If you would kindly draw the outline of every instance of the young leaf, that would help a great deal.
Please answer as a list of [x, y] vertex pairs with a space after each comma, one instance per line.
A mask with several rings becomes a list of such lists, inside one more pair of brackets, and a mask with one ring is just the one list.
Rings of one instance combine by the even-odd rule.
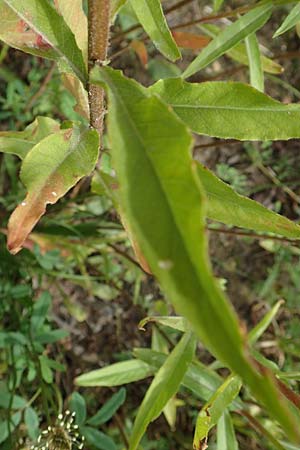
[[122, 388], [112, 396], [100, 409], [96, 414], [87, 421], [87, 425], [96, 426], [96, 427], [105, 423], [112, 418], [115, 413], [125, 401], [126, 397], [126, 388]]
[[257, 340], [262, 336], [264, 332], [269, 326], [278, 312], [280, 308], [284, 302], [283, 300], [279, 300], [273, 307], [253, 329], [249, 332], [248, 337], [248, 342], [252, 345], [254, 345]]
[[105, 386], [103, 387], [117, 386], [141, 380], [152, 375], [156, 371], [150, 366], [143, 361], [135, 360], [131, 360], [122, 362], [115, 363], [101, 369], [91, 371], [76, 378], [75, 383], [80, 386]]
[[94, 130], [82, 130], [76, 127], [72, 129], [63, 130], [58, 133], [48, 136], [30, 150], [23, 162], [20, 177], [28, 191], [26, 198], [14, 211], [10, 218], [8, 226], [8, 248], [14, 254], [20, 250], [24, 241], [41, 216], [45, 213], [46, 205], [56, 203], [78, 180], [92, 172], [97, 160], [99, 143], [98, 133]]
[[240, 379], [236, 376], [229, 376], [208, 401], [199, 414], [197, 419], [194, 440], [194, 448], [201, 448], [202, 441], [207, 438], [208, 432], [215, 426], [230, 404], [238, 394], [242, 384]]
[[284, 33], [289, 30], [294, 26], [300, 21], [300, 3], [297, 3], [285, 19], [281, 26], [279, 28], [275, 33], [273, 37], [276, 37]]
[[232, 48], [246, 37], [261, 28], [268, 20], [271, 14], [273, 6], [271, 2], [268, 2], [254, 9], [247, 13], [232, 24], [228, 26], [209, 43], [208, 45], [196, 58], [188, 67], [183, 74], [183, 78], [189, 77], [202, 69], [224, 54], [226, 52]]
[[[240, 63], [249, 66], [249, 61], [245, 44], [241, 42], [225, 53], [227, 56], [236, 61]], [[268, 73], [275, 74], [280, 74], [285, 70], [281, 65], [269, 58], [261, 54], [261, 60], [263, 71]], [[204, 24], [199, 27], [204, 33], [213, 38], [217, 36], [222, 30], [216, 25], [212, 24]]]
[[188, 83], [179, 79], [160, 80], [150, 88], [151, 92], [159, 94], [162, 99], [173, 108], [177, 115], [196, 133], [221, 138], [231, 138], [241, 140], [286, 140], [300, 137], [300, 104], [284, 104], [279, 102], [247, 85], [237, 82], [216, 82]]
[[250, 84], [259, 91], [264, 92], [264, 76], [262, 66], [261, 55], [257, 38], [255, 33], [248, 35], [245, 40], [248, 57], [249, 61], [250, 75]]
[[75, 418], [76, 424], [81, 427], [84, 423], [86, 419], [86, 412], [87, 414], [86, 407], [86, 402], [83, 396], [77, 392], [74, 392], [71, 397], [70, 400], [69, 404], [71, 412], [72, 411], [76, 413]]
[[60, 126], [58, 122], [53, 119], [46, 117], [37, 116], [33, 123], [27, 126], [24, 131], [0, 131], [0, 151], [6, 153], [11, 153], [16, 155], [20, 158], [23, 159], [31, 148], [41, 140], [49, 135], [57, 132], [60, 130]]
[[141, 439], [146, 430], [147, 426], [160, 415], [164, 407], [177, 391], [184, 375], [194, 355], [195, 347], [195, 337], [190, 333], [186, 333], [177, 345], [173, 350], [155, 376], [148, 390], [138, 411], [130, 438], [129, 446], [129, 450], [136, 450]]
[[238, 450], [238, 443], [235, 434], [230, 414], [226, 409], [222, 416], [219, 420], [217, 426], [217, 450]]
[[290, 238], [300, 239], [300, 226], [284, 217], [266, 208], [257, 202], [237, 193], [227, 184], [218, 178], [208, 169], [199, 163], [197, 163], [197, 170], [207, 196], [207, 217], [213, 220], [219, 221], [226, 224], [249, 229], [261, 232], [269, 232]]
[[278, 391], [269, 370], [259, 373], [244, 349], [244, 343], [235, 314], [213, 277], [207, 259], [206, 244], [204, 230], [204, 200], [200, 182], [190, 152], [191, 138], [183, 124], [157, 96], [151, 96], [147, 90], [133, 81], [126, 79], [118, 72], [107, 67], [91, 71], [91, 81], [107, 87], [109, 95], [108, 133], [111, 144], [113, 161], [120, 186], [119, 195], [121, 211], [151, 268], [179, 314], [183, 314], [189, 320], [203, 342], [211, 352], [243, 378], [258, 398], [266, 404], [269, 410], [279, 421], [290, 436], [296, 440], [300, 440], [300, 431], [297, 425], [299, 419], [298, 414]]
[[181, 55], [169, 29], [165, 18], [163, 12], [160, 0], [130, 0], [130, 3], [142, 26], [160, 52], [165, 56], [172, 61], [177, 60]]
[[88, 53], [88, 27], [87, 18], [83, 10], [82, 0], [54, 0], [55, 6], [59, 13], [63, 16], [64, 20], [74, 35], [78, 46], [82, 53], [85, 62], [87, 65]]
[[[66, 66], [85, 84], [87, 77], [87, 71], [81, 51], [78, 47], [74, 36], [62, 17], [48, 1], [42, 0], [0, 0], [2, 19], [0, 33], [0, 39], [12, 46], [24, 51], [46, 57], [57, 59], [63, 66], [66, 72]], [[19, 28], [22, 27], [22, 40], [20, 43]], [[26, 41], [26, 33], [29, 32], [30, 40]], [[40, 47], [42, 50], [40, 54]]]

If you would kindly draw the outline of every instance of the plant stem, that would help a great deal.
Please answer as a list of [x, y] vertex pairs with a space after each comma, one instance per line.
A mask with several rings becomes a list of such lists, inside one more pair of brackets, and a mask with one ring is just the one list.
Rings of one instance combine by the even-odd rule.
[[284, 242], [291, 243], [295, 245], [299, 244], [299, 240], [296, 239], [270, 235], [261, 233], [262, 234], [258, 234], [253, 232], [246, 232], [241, 230], [233, 229], [229, 229], [221, 227], [216, 228], [209, 226], [206, 227], [209, 232], [213, 232], [218, 233], [227, 234], [245, 237], [249, 237], [255, 239], [266, 239]]
[[[100, 66], [106, 61], [109, 38], [110, 16], [110, 0], [88, 0], [88, 49], [89, 71], [96, 66]], [[104, 101], [104, 93], [103, 88], [90, 84], [88, 88], [90, 112], [90, 125], [96, 129], [101, 137], [103, 129], [103, 121], [105, 112]]]

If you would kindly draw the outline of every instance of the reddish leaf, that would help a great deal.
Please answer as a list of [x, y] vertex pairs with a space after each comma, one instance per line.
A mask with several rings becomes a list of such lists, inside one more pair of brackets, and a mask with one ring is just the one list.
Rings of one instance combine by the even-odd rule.
[[147, 67], [148, 61], [148, 55], [147, 50], [145, 45], [142, 41], [134, 40], [130, 43], [130, 47], [134, 50], [141, 62], [144, 67]]
[[171, 32], [175, 41], [178, 46], [182, 48], [197, 50], [206, 47], [211, 40], [209, 37], [192, 33], [176, 31]]

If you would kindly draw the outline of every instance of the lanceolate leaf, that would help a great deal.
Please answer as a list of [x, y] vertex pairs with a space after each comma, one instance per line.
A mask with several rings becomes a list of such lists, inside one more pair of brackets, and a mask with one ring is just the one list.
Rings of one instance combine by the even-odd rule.
[[129, 0], [141, 24], [159, 51], [172, 61], [174, 61], [181, 56], [179, 51], [169, 29], [163, 13], [160, 0]]
[[199, 71], [221, 56], [241, 41], [250, 34], [261, 28], [269, 18], [271, 14], [273, 6], [269, 1], [267, 3], [252, 10], [230, 25], [217, 35], [189, 66], [183, 74], [184, 79], [188, 77]]
[[221, 418], [219, 420], [217, 426], [217, 450], [238, 450], [238, 443], [236, 438], [232, 421], [229, 411], [225, 411]]
[[56, 7], [58, 11], [63, 17], [66, 23], [74, 35], [78, 46], [81, 50], [85, 61], [87, 64], [88, 52], [88, 27], [87, 18], [83, 10], [82, 4], [83, 4], [82, 0], [54, 0]]
[[[248, 58], [245, 44], [241, 42], [226, 52], [226, 55], [238, 62], [249, 66], [249, 62]], [[263, 70], [268, 73], [274, 74], [278, 74], [283, 73], [284, 69], [281, 65], [269, 58], [261, 54], [261, 61]], [[215, 37], [220, 33], [221, 29], [217, 25], [213, 24], [204, 24], [199, 27], [204, 33], [211, 37]]]
[[116, 386], [144, 379], [154, 374], [155, 370], [149, 365], [142, 361], [136, 360], [130, 360], [117, 363], [111, 365], [82, 375], [76, 378], [76, 384], [80, 386], [106, 386], [104, 387]]
[[156, 374], [147, 392], [139, 409], [131, 434], [129, 445], [129, 450], [136, 450], [141, 439], [148, 425], [159, 416], [167, 403], [176, 393], [179, 388], [182, 379], [194, 355], [195, 347], [195, 339], [191, 333], [186, 333], [168, 357], [163, 365]]
[[255, 33], [250, 34], [245, 40], [247, 51], [249, 61], [250, 75], [250, 84], [259, 91], [264, 92], [264, 77], [262, 65], [260, 49], [259, 48], [259, 44]]
[[188, 83], [179, 79], [160, 80], [151, 87], [151, 92], [158, 93], [163, 100], [171, 106], [179, 117], [196, 133], [223, 138], [232, 138], [240, 140], [286, 140], [300, 137], [300, 104], [283, 104], [245, 84], [234, 82], [218, 82]]
[[[64, 66], [69, 68], [82, 82], [86, 82], [87, 71], [81, 51], [78, 47], [74, 36], [62, 17], [48, 1], [42, 0], [1, 0], [0, 2], [2, 17], [0, 34], [0, 38], [12, 46], [27, 52], [51, 58], [57, 59]], [[19, 42], [18, 27], [23, 27], [23, 42]], [[34, 34], [35, 38], [27, 42], [26, 39], [27, 28], [30, 35]], [[16, 16], [9, 11], [10, 8], [19, 17], [19, 22], [16, 21]], [[50, 52], [44, 54], [43, 49]]]
[[300, 21], [300, 3], [299, 3], [294, 6], [294, 7], [284, 21], [280, 27], [275, 33], [273, 37], [276, 37], [284, 33], [289, 30], [294, 26]]
[[111, 144], [114, 167], [120, 184], [119, 195], [121, 212], [128, 224], [152, 270], [178, 312], [186, 316], [203, 342], [219, 359], [223, 361], [249, 385], [256, 396], [267, 405], [269, 409], [293, 438], [300, 439], [297, 423], [299, 419], [282, 395], [277, 392], [271, 374], [266, 370], [263, 374], [259, 374], [248, 358], [248, 352], [244, 350], [244, 342], [234, 313], [213, 277], [208, 263], [204, 230], [204, 200], [200, 182], [195, 165], [190, 154], [191, 138], [184, 125], [157, 96], [151, 96], [148, 91], [136, 83], [125, 78], [118, 72], [106, 67], [94, 70], [91, 75], [92, 82], [108, 86], [109, 97], [108, 132]]
[[0, 152], [8, 153], [12, 153], [23, 159], [31, 148], [41, 140], [47, 136], [51, 134], [59, 132], [60, 127], [59, 123], [52, 119], [51, 118], [38, 116], [35, 121], [26, 127], [24, 131], [4, 131], [0, 132]]
[[56, 203], [78, 180], [92, 172], [97, 160], [99, 143], [98, 135], [95, 130], [81, 130], [76, 127], [72, 129], [63, 130], [44, 139], [31, 149], [24, 159], [21, 170], [21, 180], [28, 190], [26, 198], [15, 210], [10, 218], [8, 226], [8, 248], [13, 253], [17, 253], [21, 248], [24, 241], [41, 216], [45, 213], [46, 205]]
[[213, 220], [219, 221], [226, 224], [262, 232], [272, 232], [290, 238], [300, 239], [300, 226], [284, 217], [266, 208], [257, 202], [235, 192], [230, 186], [219, 179], [208, 169], [199, 163], [197, 163], [197, 170], [207, 196], [207, 217]]

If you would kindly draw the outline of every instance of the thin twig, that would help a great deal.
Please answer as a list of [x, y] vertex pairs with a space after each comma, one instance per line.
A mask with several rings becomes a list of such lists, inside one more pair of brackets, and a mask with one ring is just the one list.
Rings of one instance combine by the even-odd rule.
[[231, 139], [225, 139], [223, 140], [219, 140], [212, 142], [201, 144], [196, 144], [198, 145], [194, 146], [194, 150], [197, 150], [203, 148], [216, 147], [220, 147], [226, 145], [241, 145], [241, 141], [239, 141]]
[[[171, 27], [171, 30], [175, 30], [181, 28], [185, 28], [202, 23], [205, 23], [214, 21], [219, 20], [223, 18], [234, 17], [238, 15], [249, 11], [258, 5], [253, 5], [247, 6], [237, 8], [233, 10], [226, 12], [205, 16], [198, 19], [183, 23], [178, 24], [175, 26]], [[112, 40], [114, 42], [118, 42], [125, 36], [133, 31], [134, 31], [142, 27], [141, 26], [140, 23], [131, 27], [116, 35]]]
[[278, 450], [284, 450], [284, 448], [277, 439], [273, 437], [273, 436], [256, 418], [251, 415], [245, 410], [239, 410], [235, 412], [246, 418], [252, 427], [258, 432], [262, 435], [269, 439]]
[[[110, 16], [110, 0], [88, 0], [88, 48], [89, 72], [93, 67], [102, 65], [106, 61], [109, 38]], [[102, 133], [105, 110], [104, 103], [104, 92], [101, 87], [89, 84], [89, 90], [88, 88], [90, 112], [90, 125], [96, 129], [100, 136]]]
[[56, 67], [56, 62], [53, 62], [51, 65], [49, 70], [47, 74], [41, 84], [38, 90], [29, 100], [26, 106], [24, 111], [26, 112], [30, 111], [30, 110], [39, 97], [43, 94], [48, 84], [52, 77]]
[[136, 266], [146, 274], [149, 275], [146, 271], [144, 271], [142, 267], [140, 265], [133, 257], [123, 250], [113, 244], [109, 243], [108, 246], [110, 247], [117, 253], [125, 258]]
[[267, 234], [259, 234], [251, 232], [247, 232], [240, 230], [223, 228], [223, 227], [214, 228], [210, 226], [206, 226], [207, 230], [211, 232], [234, 235], [239, 236], [245, 237], [249, 237], [255, 239], [267, 239], [296, 244], [300, 245], [300, 241], [296, 239], [277, 236], [271, 236]]

